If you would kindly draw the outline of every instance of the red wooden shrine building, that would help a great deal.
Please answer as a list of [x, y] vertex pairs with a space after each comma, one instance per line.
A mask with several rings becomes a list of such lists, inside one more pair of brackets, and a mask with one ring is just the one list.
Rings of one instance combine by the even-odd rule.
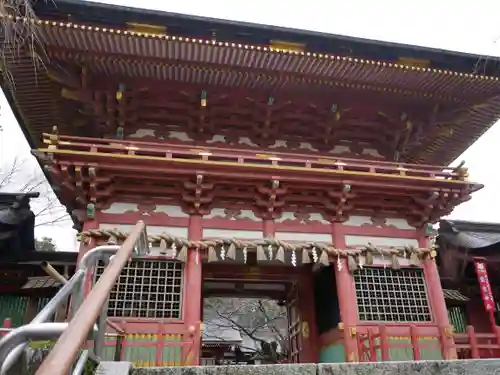
[[[474, 326], [477, 332], [492, 332], [492, 324], [497, 325], [500, 321], [499, 309], [500, 285], [497, 250], [500, 244], [500, 225], [491, 223], [485, 223], [458, 221], [441, 221], [437, 241], [440, 250], [437, 262], [443, 287], [456, 291], [449, 294], [448, 307], [451, 322], [457, 332], [464, 332], [468, 324]], [[480, 279], [478, 279], [474, 265], [478, 260], [484, 262], [490, 285], [491, 300], [484, 296]]]
[[[458, 348], [451, 327], [435, 261], [436, 252], [429, 244], [428, 224], [448, 214], [482, 186], [468, 180], [465, 166], [446, 167], [500, 116], [500, 80], [493, 60], [450, 52], [257, 25], [125, 8], [72, 0], [60, 0], [56, 3], [41, 1], [34, 5], [38, 20], [10, 18], [11, 23], [35, 22], [40, 35], [39, 56], [44, 59], [44, 69], [33, 68], [32, 54], [22, 54], [7, 62], [17, 87], [5, 91], [27, 137], [63, 203], [74, 218], [82, 240], [80, 255], [100, 243], [121, 241], [138, 219], [146, 221], [153, 248], [149, 258], [135, 260], [125, 269], [109, 299], [109, 317], [128, 333], [122, 357], [143, 365], [199, 363], [203, 297], [214, 296], [254, 296], [284, 300], [290, 313], [286, 353], [289, 362], [328, 362], [456, 357]], [[469, 336], [464, 346], [477, 345], [477, 336]]]

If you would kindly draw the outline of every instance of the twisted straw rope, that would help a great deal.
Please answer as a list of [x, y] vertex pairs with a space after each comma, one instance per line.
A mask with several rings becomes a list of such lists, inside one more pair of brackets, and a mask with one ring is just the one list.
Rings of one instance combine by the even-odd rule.
[[[278, 248], [282, 248], [286, 251], [300, 251], [306, 249], [315, 249], [319, 251], [324, 251], [333, 256], [338, 257], [354, 257], [362, 255], [368, 252], [385, 256], [402, 256], [416, 254], [420, 258], [432, 252], [433, 248], [418, 248], [409, 246], [400, 248], [382, 248], [371, 245], [344, 249], [340, 249], [321, 243], [314, 242], [300, 243], [290, 243], [271, 238], [261, 239], [248, 241], [231, 238], [232, 239], [206, 239], [199, 241], [191, 241], [187, 239], [163, 233], [158, 235], [148, 235], [150, 243], [159, 243], [164, 240], [167, 244], [174, 244], [178, 248], [186, 247], [189, 248], [197, 248], [201, 250], [205, 250], [222, 246], [228, 246], [233, 245], [237, 248], [241, 249], [245, 248], [250, 249], [255, 248], [272, 246]], [[85, 242], [87, 238], [114, 238], [119, 241], [127, 238], [128, 234], [117, 229], [92, 229], [79, 234], [80, 239]]]

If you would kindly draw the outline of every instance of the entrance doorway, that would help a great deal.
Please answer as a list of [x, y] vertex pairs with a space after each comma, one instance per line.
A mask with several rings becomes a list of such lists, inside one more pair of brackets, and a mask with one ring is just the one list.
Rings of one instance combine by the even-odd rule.
[[214, 279], [205, 281], [203, 312], [204, 329], [202, 337], [202, 352], [201, 365], [210, 365], [299, 363], [302, 345], [302, 328], [298, 293], [295, 282], [265, 282], [257, 280], [248, 280]]

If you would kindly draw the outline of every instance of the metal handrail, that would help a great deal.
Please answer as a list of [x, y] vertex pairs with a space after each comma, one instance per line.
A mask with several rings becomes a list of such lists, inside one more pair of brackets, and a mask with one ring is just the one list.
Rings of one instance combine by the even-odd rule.
[[[134, 254], [143, 255], [150, 251], [144, 222], [140, 221], [136, 225], [130, 235], [122, 246], [112, 245], [99, 246], [86, 253], [80, 261], [79, 266], [74, 275], [67, 281], [61, 276], [66, 281], [58, 292], [37, 315], [29, 324], [13, 329], [0, 339], [0, 375], [4, 375], [16, 362], [28, 345], [31, 340], [55, 339], [65, 333], [68, 323], [47, 323], [65, 301], [71, 296], [73, 311], [77, 310], [83, 301], [84, 291], [84, 281], [91, 267], [104, 256], [109, 257], [116, 253], [114, 259], [105, 270], [101, 278], [96, 285], [100, 284], [99, 293], [105, 293], [105, 299], [100, 308], [101, 312], [98, 324], [94, 324], [96, 319], [91, 323], [86, 334], [93, 330], [95, 355], [84, 350], [74, 369], [73, 374], [77, 375], [80, 370], [79, 364], [83, 361], [82, 357], [87, 357], [97, 361], [102, 354], [107, 316], [107, 297], [126, 261]], [[119, 327], [111, 325], [116, 330], [121, 333]], [[111, 281], [111, 277], [118, 272], [115, 278]], [[79, 309], [76, 316], [82, 316]]]
[[[50, 352], [37, 371], [35, 375], [67, 375], [75, 361], [79, 351], [82, 346], [87, 339], [88, 335], [97, 319], [101, 320], [107, 309], [106, 307], [109, 295], [124, 266], [128, 263], [138, 242], [142, 242], [147, 241], [145, 235], [145, 225], [141, 220], [136, 226], [112, 259], [97, 282], [87, 296], [70, 321], [67, 328], [63, 332]], [[104, 328], [99, 324], [98, 327], [104, 337]], [[85, 255], [90, 257], [88, 253]]]
[[[79, 268], [72, 277], [45, 306], [35, 317], [30, 323], [29, 325], [44, 323], [50, 320], [51, 316], [56, 312], [62, 302], [66, 300], [71, 294], [81, 283], [85, 276], [85, 270]], [[15, 363], [28, 345], [26, 342], [20, 344], [13, 348], [8, 345], [17, 335], [21, 335], [20, 330], [24, 327], [20, 327], [5, 335], [0, 341], [0, 374], [5, 374]]]
[[[67, 283], [68, 281], [65, 277], [58, 272], [54, 267], [47, 262], [43, 262], [42, 265], [42, 269], [50, 276], [54, 279], [61, 283], [63, 285]], [[108, 319], [107, 318], [106, 323], [106, 324], [117, 332], [122, 335], [126, 332], [117, 325]]]

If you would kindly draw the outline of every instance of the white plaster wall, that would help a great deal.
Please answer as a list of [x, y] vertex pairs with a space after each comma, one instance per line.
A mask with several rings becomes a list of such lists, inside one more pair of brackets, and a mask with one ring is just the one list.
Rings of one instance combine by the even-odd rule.
[[[382, 266], [391, 267], [391, 261], [390, 257], [383, 257], [379, 255], [377, 255], [373, 257], [373, 265], [378, 266]], [[406, 267], [410, 266], [409, 261], [409, 259], [405, 258], [398, 257], [398, 261], [401, 267]], [[366, 260], [365, 256], [360, 256], [359, 259], [361, 265], [362, 265], [366, 264]]]
[[138, 206], [139, 205], [135, 203], [115, 202], [111, 204], [109, 208], [103, 210], [100, 212], [107, 214], [121, 214], [129, 212], [137, 212], [139, 211]]
[[300, 218], [295, 217], [296, 213], [292, 212], [283, 212], [279, 218], [274, 221], [278, 223], [281, 223], [287, 220], [292, 220], [304, 225], [309, 224], [319, 223], [327, 225], [331, 223], [323, 217], [320, 213], [309, 213]]
[[[177, 141], [191, 143], [195, 141], [187, 133], [177, 130], [169, 130], [164, 137], [158, 137], [154, 128], [158, 128], [158, 124], [150, 124], [150, 128], [144, 128], [138, 129], [135, 133], [128, 136], [131, 139], [139, 139], [147, 137], [154, 137], [159, 139], [163, 139], [167, 141]], [[327, 152], [334, 155], [348, 154], [352, 153], [349, 145], [337, 145]], [[212, 138], [206, 141], [207, 145], [227, 144], [229, 143], [225, 135], [215, 134]], [[381, 159], [384, 157], [375, 149], [367, 147], [363, 147], [360, 155]], [[319, 151], [308, 142], [300, 142], [297, 146], [292, 149], [307, 152], [317, 152]], [[290, 148], [287, 141], [278, 139], [268, 148], [278, 150], [282, 149], [286, 150]], [[239, 145], [243, 145], [254, 148], [260, 148], [258, 144], [254, 143], [247, 137], [240, 137], [235, 142]]]
[[203, 228], [203, 238], [225, 238], [246, 239], [263, 239], [263, 231], [233, 230]]
[[332, 243], [332, 238], [331, 234], [304, 233], [292, 232], [276, 232], [274, 237], [278, 240], [286, 241], [303, 242], [320, 242], [330, 244]]
[[244, 219], [258, 222], [262, 221], [258, 217], [257, 218], [252, 210], [239, 210], [237, 214], [233, 216], [227, 215], [228, 210], [221, 208], [213, 208], [209, 214], [204, 216], [205, 219], [220, 218], [236, 221], [237, 220], [244, 220]]
[[[121, 214], [129, 212], [139, 212], [139, 206], [137, 203], [119, 202], [114, 202], [108, 208], [101, 211], [102, 213], [109, 214]], [[150, 212], [155, 213], [163, 213], [170, 217], [181, 218], [187, 218], [190, 216], [182, 211], [181, 207], [173, 205], [155, 205], [153, 210]]]
[[418, 240], [416, 239], [399, 238], [385, 237], [365, 236], [353, 235], [345, 235], [345, 242], [347, 246], [358, 246], [367, 245], [370, 243], [375, 246], [400, 247], [407, 246], [411, 246], [418, 247]]
[[[374, 225], [371, 219], [371, 217], [367, 216], [350, 216], [348, 220], [342, 225], [360, 227], [364, 225]], [[408, 224], [407, 220], [399, 218], [386, 218], [385, 225], [389, 227], [394, 227], [398, 229], [409, 230], [414, 230], [416, 229]], [[382, 226], [377, 226], [380, 227]]]
[[[153, 226], [146, 226], [147, 233], [151, 235], [157, 235], [161, 234], [166, 233], [170, 235], [180, 237], [187, 238], [188, 233], [188, 229], [183, 227], [175, 227]], [[124, 232], [131, 232], [134, 226], [135, 225], [125, 225], [104, 223], [100, 223], [99, 226], [100, 229], [117, 229]]]

